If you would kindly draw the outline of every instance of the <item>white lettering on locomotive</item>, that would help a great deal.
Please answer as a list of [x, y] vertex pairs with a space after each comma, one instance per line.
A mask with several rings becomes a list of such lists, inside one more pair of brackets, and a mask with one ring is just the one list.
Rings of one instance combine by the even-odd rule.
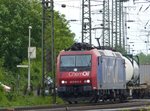
[[73, 77], [82, 76], [89, 76], [90, 74], [90, 72], [85, 71], [83, 72], [69, 72], [69, 76]]
[[70, 84], [81, 83], [83, 82], [81, 81], [70, 81]]

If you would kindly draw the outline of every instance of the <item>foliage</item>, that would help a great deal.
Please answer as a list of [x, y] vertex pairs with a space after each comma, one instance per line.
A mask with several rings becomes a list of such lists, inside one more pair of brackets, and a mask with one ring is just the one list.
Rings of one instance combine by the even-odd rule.
[[5, 94], [4, 90], [2, 86], [0, 86], [0, 104], [1, 102], [0, 107], [2, 104], [2, 106], [7, 103], [8, 103], [8, 101], [5, 95]]
[[[56, 37], [55, 42], [56, 54], [58, 54], [58, 51], [62, 50], [71, 46], [74, 42], [74, 40], [73, 40], [75, 35], [73, 34], [75, 33], [71, 33], [71, 29], [70, 31], [68, 23], [64, 17], [66, 16], [62, 15], [60, 17], [60, 15], [57, 11], [55, 17], [55, 26], [56, 26], [55, 28], [60, 30], [56, 30], [55, 35]], [[60, 18], [58, 19], [56, 19], [56, 18]]]
[[123, 55], [128, 53], [127, 52], [123, 47], [117, 47], [115, 48], [116, 50], [117, 51], [123, 54]]
[[3, 77], [4, 69], [3, 66], [2, 68], [4, 60], [0, 58], [0, 75], [1, 81], [3, 81]]
[[[42, 18], [41, 14], [42, 10], [41, 4], [39, 0], [0, 0], [0, 56], [0, 81], [9, 86], [13, 89], [10, 93], [5, 93], [0, 89], [0, 102], [1, 102], [0, 106], [8, 106], [31, 105], [35, 105], [48, 104], [52, 102], [50, 101], [51, 97], [44, 98], [42, 97], [34, 97], [33, 91], [30, 96], [24, 95], [25, 92], [27, 87], [28, 70], [25, 68], [16, 68], [16, 65], [20, 64], [24, 64], [27, 65], [28, 63], [27, 58], [28, 36], [29, 35], [28, 28], [31, 24], [32, 28], [31, 35], [31, 46], [33, 46], [37, 47], [37, 58], [33, 60], [31, 60], [31, 83], [33, 87], [33, 90], [35, 90], [41, 82], [42, 78], [42, 74], [41, 53], [41, 32]], [[54, 45], [55, 51], [55, 58], [59, 52], [60, 51], [68, 47], [73, 44], [74, 40], [74, 33], [71, 32], [69, 25], [64, 15], [62, 15], [58, 12], [55, 11], [54, 15], [55, 35], [54, 33], [55, 41], [55, 47]], [[48, 19], [46, 25], [47, 23], [45, 32], [47, 49], [51, 50], [51, 30], [50, 19]], [[48, 11], [47, 16], [50, 16], [50, 13]], [[58, 102], [62, 102], [60, 98]], [[19, 94], [20, 96], [17, 95]]]
[[[31, 79], [31, 83], [33, 87], [33, 89], [36, 89], [39, 84], [41, 84], [42, 78], [42, 69], [41, 58], [40, 54], [41, 56], [41, 49], [39, 48], [37, 48], [37, 55], [36, 59], [32, 59], [34, 60], [31, 59], [31, 65], [30, 64], [31, 72], [30, 71]], [[27, 87], [28, 71], [28, 69], [26, 68], [20, 68], [20, 71], [18, 71], [20, 74], [20, 81], [19, 79], [20, 89], [21, 91], [25, 91], [25, 90]], [[28, 64], [28, 61], [26, 60], [21, 64]]]
[[140, 62], [140, 64], [150, 64], [150, 54], [146, 55], [143, 53], [139, 53], [141, 54], [138, 54]]
[[[10, 107], [25, 106], [36, 106], [41, 105], [39, 106], [43, 105], [46, 106], [44, 105], [48, 105], [52, 104], [53, 100], [54, 99], [50, 96], [44, 96], [46, 97], [40, 96], [25, 96], [17, 95], [17, 97], [15, 99], [11, 100], [10, 99], [8, 103], [7, 97], [5, 102], [3, 105], [4, 100], [3, 102], [1, 101], [2, 104], [0, 104], [0, 107]], [[63, 104], [63, 101], [59, 98], [57, 98], [57, 103], [59, 104]]]
[[[38, 55], [37, 58], [37, 60], [32, 60], [31, 63], [31, 83], [33, 86], [33, 90], [30, 94], [30, 95], [24, 93], [24, 89], [25, 91], [27, 88], [27, 69], [20, 69], [20, 72], [18, 74], [20, 74], [19, 87], [18, 86], [18, 82], [17, 78], [14, 77], [16, 76], [13, 76], [12, 72], [7, 71], [5, 70], [4, 83], [8, 85], [8, 84], [10, 85], [12, 89], [10, 93], [9, 91], [8, 93], [3, 91], [3, 88], [0, 87], [0, 103], [1, 101], [0, 107], [9, 107], [22, 106], [26, 106], [43, 105], [47, 105], [52, 104], [52, 96], [48, 95], [50, 96], [41, 97], [43, 96], [34, 96], [36, 92], [35, 93], [38, 84], [40, 83], [42, 78], [41, 73], [41, 63], [39, 59], [41, 57]], [[60, 104], [64, 103], [63, 102], [60, 98], [57, 98], [57, 102]], [[38, 54], [40, 53], [41, 53], [41, 49], [37, 49]], [[27, 61], [24, 61], [23, 64], [27, 64]], [[15, 75], [17, 76], [17, 74]]]
[[[74, 38], [75, 34], [71, 32], [70, 28], [69, 30], [69, 25], [67, 20], [66, 20], [64, 15], [62, 15], [58, 12], [55, 11], [54, 18], [54, 41], [55, 55], [57, 56], [60, 51], [71, 46], [74, 42]], [[46, 43], [48, 47], [49, 50], [51, 50], [51, 26], [50, 21], [47, 25], [46, 34], [46, 41], [47, 39]], [[50, 15], [49, 14], [51, 13], [49, 13], [48, 12], [48, 16], [52, 16]]]
[[32, 27], [32, 45], [35, 46], [40, 46], [41, 25], [41, 13], [40, 3], [35, 0], [18, 0], [20, 1], [14, 0], [1, 0], [0, 3], [0, 46], [1, 47], [0, 52], [0, 57], [4, 57], [4, 65], [9, 68], [13, 68], [15, 66], [16, 68], [16, 64], [20, 63], [23, 59], [27, 57], [28, 36], [28, 26], [31, 25]]
[[[0, 57], [4, 57], [4, 66], [10, 69], [15, 68], [17, 64], [21, 63], [26, 57], [27, 59], [28, 36], [28, 28], [30, 24], [32, 27], [31, 42], [32, 46], [41, 47], [41, 25], [42, 21], [41, 20], [42, 16], [41, 15], [42, 9], [40, 1], [36, 0], [18, 0], [20, 1], [14, 0], [1, 0], [0, 3], [0, 48], [1, 46], [0, 53]], [[57, 12], [55, 12], [55, 19], [54, 17], [55, 24], [54, 22], [55, 28], [55, 46], [56, 54], [61, 50], [69, 46], [73, 43], [73, 39], [74, 35], [69, 29], [68, 23], [65, 18], [65, 16], [60, 14]], [[50, 22], [50, 18], [47, 22], [46, 33], [48, 44], [47, 44], [49, 49], [52, 49], [49, 47], [51, 43], [50, 40], [51, 31]], [[47, 15], [49, 17], [50, 12], [48, 12]]]

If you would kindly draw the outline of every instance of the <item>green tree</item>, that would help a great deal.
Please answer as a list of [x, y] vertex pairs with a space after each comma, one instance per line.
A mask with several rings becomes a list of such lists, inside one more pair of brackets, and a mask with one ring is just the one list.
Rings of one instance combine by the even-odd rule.
[[150, 64], [150, 54], [146, 55], [143, 53], [139, 53], [141, 54], [138, 54], [140, 62], [140, 64]]
[[5, 95], [5, 92], [2, 86], [0, 86], [0, 100], [1, 102], [0, 107], [1, 107], [8, 103], [8, 101]]
[[[4, 57], [4, 66], [11, 69], [16, 68], [16, 65], [20, 63], [25, 59], [27, 58], [28, 37], [28, 28], [30, 24], [32, 27], [31, 42], [31, 46], [41, 47], [41, 34], [42, 14], [41, 16], [42, 8], [41, 4], [42, 5], [39, 0], [18, 0], [20, 1], [14, 0], [0, 0], [0, 51], [0, 57]], [[74, 35], [70, 30], [69, 27], [68, 23], [65, 18], [65, 16], [60, 14], [57, 12], [55, 12], [55, 19], [54, 17], [55, 25], [55, 44], [56, 54], [61, 50], [69, 46], [73, 43]], [[50, 33], [51, 29], [50, 24], [50, 19], [48, 19], [46, 24], [48, 24], [46, 28], [46, 34], [49, 48], [50, 50], [50, 44], [51, 44], [50, 40], [51, 38]], [[48, 17], [49, 17], [50, 12], [47, 13]]]
[[[4, 66], [7, 68], [0, 69], [1, 74], [4, 75], [4, 82], [8, 84], [10, 86], [16, 89], [18, 82], [20, 82], [20, 88], [22, 91], [24, 86], [25, 87], [27, 83], [27, 69], [20, 69], [20, 72], [19, 71], [16, 67], [16, 65], [22, 63], [22, 64], [26, 64], [28, 63], [27, 58], [28, 36], [28, 26], [30, 25], [32, 26], [31, 39], [31, 46], [36, 46], [37, 48], [37, 58], [33, 60], [31, 60], [31, 83], [36, 87], [41, 80], [42, 77], [41, 72], [41, 36], [42, 14], [41, 16], [42, 9], [40, 1], [36, 0], [18, 0], [20, 1], [12, 0], [1, 0], [0, 3], [0, 54], [0, 58], [3, 58], [2, 65], [0, 66]], [[59, 52], [59, 51], [69, 47], [69, 46], [73, 44], [74, 40], [74, 33], [71, 32], [70, 27], [67, 20], [66, 20], [64, 15], [62, 15], [58, 12], [55, 11], [54, 14], [55, 35], [55, 54], [56, 56]], [[50, 19], [46, 19], [46, 44], [48, 49], [51, 50], [51, 30]], [[50, 17], [50, 11], [47, 12], [47, 17]], [[17, 80], [18, 74], [20, 74], [20, 81]], [[9, 68], [13, 69], [17, 69], [16, 71], [9, 70]]]
[[4, 60], [2, 59], [0, 59], [0, 81], [1, 83], [3, 79], [4, 67], [3, 69], [3, 64]]
[[32, 38], [31, 42], [33, 46], [37, 46], [38, 47], [40, 46], [41, 28], [41, 8], [40, 3], [36, 0], [18, 0], [20, 1], [14, 0], [0, 0], [0, 48], [0, 57], [4, 57], [4, 66], [11, 68], [16, 67], [16, 64], [20, 63], [24, 58], [27, 58], [28, 37], [28, 26], [30, 25], [33, 27], [32, 32]]
[[[65, 15], [61, 15], [60, 13], [55, 11], [54, 18], [54, 45], [56, 57], [60, 51], [71, 46], [74, 42], [74, 38], [75, 34], [71, 32], [72, 31], [68, 28], [70, 28], [69, 23], [65, 18]], [[46, 29], [46, 41], [47, 39], [46, 44], [50, 47], [48, 47], [50, 51], [51, 49], [51, 25], [50, 23], [52, 22], [48, 22]], [[47, 16], [51, 16], [49, 12]]]
[[118, 47], [115, 48], [116, 50], [117, 51], [123, 54], [123, 55], [128, 53], [127, 52], [123, 47], [116, 46]]

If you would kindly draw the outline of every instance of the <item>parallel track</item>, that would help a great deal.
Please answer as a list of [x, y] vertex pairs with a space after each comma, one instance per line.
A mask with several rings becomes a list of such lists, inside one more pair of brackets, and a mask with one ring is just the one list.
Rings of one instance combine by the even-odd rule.
[[135, 101], [131, 101], [123, 103], [109, 103], [111, 102], [106, 103], [88, 104], [76, 104], [68, 105], [70, 104], [60, 105], [56, 105], [46, 106], [42, 106], [26, 107], [18, 107], [9, 109], [9, 108], [0, 109], [0, 111], [22, 111], [26, 110], [31, 111], [36, 111], [34, 110], [39, 111], [82, 111], [86, 110], [101, 109], [107, 109], [122, 108], [137, 107], [149, 107], [150, 109], [149, 105], [150, 107], [150, 99], [149, 101], [143, 100], [137, 100]]

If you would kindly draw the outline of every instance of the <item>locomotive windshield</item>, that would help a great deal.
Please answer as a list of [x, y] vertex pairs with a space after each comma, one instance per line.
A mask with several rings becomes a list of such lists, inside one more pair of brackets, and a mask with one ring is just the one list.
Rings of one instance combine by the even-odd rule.
[[68, 70], [65, 68], [76, 68], [74, 67], [79, 68], [77, 67], [82, 68], [86, 68], [86, 69], [91, 66], [91, 55], [64, 55], [66, 56], [61, 56], [60, 63], [60, 65], [61, 69], [66, 70]]

